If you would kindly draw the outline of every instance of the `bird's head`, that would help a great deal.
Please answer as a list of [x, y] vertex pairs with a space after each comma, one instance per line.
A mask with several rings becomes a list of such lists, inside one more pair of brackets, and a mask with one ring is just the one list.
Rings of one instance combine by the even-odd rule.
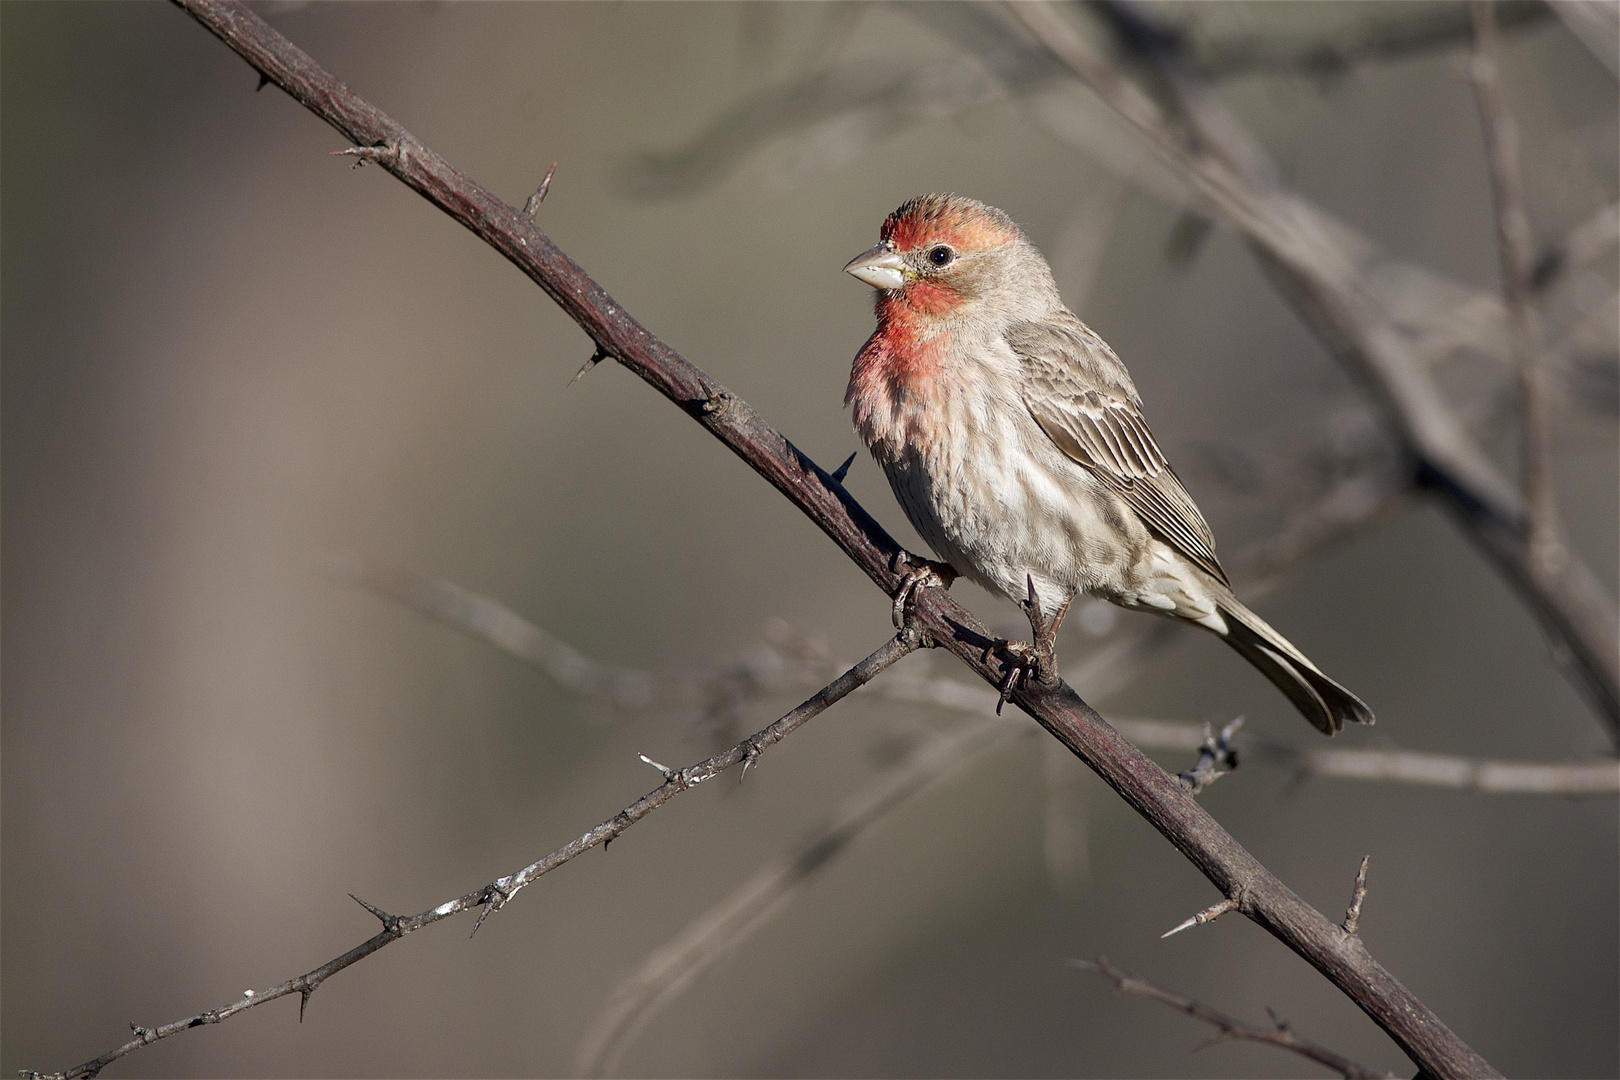
[[984, 305], [999, 309], [1020, 308], [1038, 298], [1043, 303], [1056, 295], [1046, 263], [1009, 216], [995, 208], [963, 196], [932, 194], [911, 199], [889, 215], [882, 226], [880, 243], [846, 264], [845, 271], [877, 290], [879, 319], [902, 314], [913, 319], [956, 318]]

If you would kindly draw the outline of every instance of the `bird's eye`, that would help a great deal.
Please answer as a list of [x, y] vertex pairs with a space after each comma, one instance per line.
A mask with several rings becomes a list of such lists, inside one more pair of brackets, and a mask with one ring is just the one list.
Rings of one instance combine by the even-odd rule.
[[954, 257], [955, 253], [949, 246], [941, 244], [929, 249], [926, 256], [930, 263], [936, 267], [943, 267], [949, 264]]

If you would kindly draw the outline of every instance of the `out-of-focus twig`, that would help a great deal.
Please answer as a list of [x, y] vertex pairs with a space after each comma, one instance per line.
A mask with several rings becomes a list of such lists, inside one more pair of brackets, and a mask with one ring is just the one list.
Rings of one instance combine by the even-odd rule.
[[1502, 278], [1513, 358], [1519, 375], [1521, 483], [1526, 510], [1528, 555], [1532, 573], [1541, 578], [1554, 574], [1565, 555], [1558, 535], [1551, 477], [1550, 436], [1544, 363], [1540, 353], [1540, 333], [1536, 314], [1531, 304], [1532, 244], [1520, 170], [1518, 132], [1501, 87], [1498, 58], [1500, 47], [1495, 5], [1489, 0], [1471, 0], [1470, 7], [1476, 41], [1469, 71], [1483, 126], [1493, 198]]
[[[1190, 140], [1157, 103], [1045, 3], [1009, 3], [1008, 8], [1072, 73], [1146, 136], [1206, 201], [1245, 235], [1286, 296], [1338, 358], [1363, 379], [1386, 410], [1425, 483], [1446, 497], [1468, 529], [1535, 610], [1566, 668], [1607, 721], [1613, 738], [1620, 740], [1620, 619], [1608, 590], [1573, 555], [1545, 574], [1528, 547], [1525, 506], [1473, 439], [1410, 348], [1409, 341], [1369, 293], [1353, 252], [1339, 243], [1347, 229], [1264, 178], [1241, 171], [1241, 164], [1264, 155], [1223, 107], [1207, 94], [1185, 101], [1184, 121], [1209, 129], [1211, 116], [1220, 116], [1221, 154], [1206, 152], [1204, 141]], [[1171, 83], [1172, 91], [1197, 79], [1181, 65]], [[1228, 145], [1241, 137], [1243, 147]]]
[[646, 959], [636, 972], [620, 983], [583, 1035], [576, 1062], [580, 1075], [601, 1076], [613, 1071], [625, 1048], [657, 1010], [767, 921], [799, 886], [842, 851], [856, 837], [902, 801], [971, 758], [1013, 736], [1034, 734], [1034, 726], [984, 717], [946, 734], [931, 737], [898, 767], [885, 773], [877, 782], [846, 801], [788, 851], [766, 863], [713, 908], [709, 909]]
[[1205, 737], [1200, 747], [1197, 761], [1191, 770], [1180, 773], [1178, 777], [1191, 794], [1197, 795], [1208, 785], [1237, 768], [1238, 759], [1233, 739], [1244, 721], [1241, 716], [1224, 726], [1218, 735], [1205, 726]]
[[1105, 957], [1094, 960], [1070, 960], [1070, 966], [1100, 974], [1114, 984], [1119, 991], [1146, 997], [1182, 1012], [1216, 1028], [1221, 1038], [1258, 1042], [1288, 1050], [1330, 1069], [1349, 1080], [1381, 1080], [1393, 1078], [1394, 1074], [1369, 1068], [1296, 1034], [1283, 1021], [1270, 1028], [1248, 1024], [1192, 999], [1165, 989], [1114, 967]]
[[[769, 652], [732, 668], [681, 675], [662, 675], [608, 665], [587, 657], [499, 602], [443, 580], [422, 578], [349, 551], [331, 557], [328, 567], [341, 580], [383, 595], [483, 640], [535, 666], [581, 696], [637, 709], [711, 701], [724, 692], [734, 704], [747, 704], [768, 694], [792, 692], [819, 684], [837, 664], [789, 647], [786, 624], [768, 627]], [[1298, 745], [1249, 733], [1233, 732], [1229, 740], [1244, 754], [1304, 778], [1332, 778], [1403, 783], [1495, 794], [1620, 795], [1620, 763], [1608, 760], [1545, 763], [1491, 759], [1394, 749], [1368, 750]], [[897, 671], [864, 687], [860, 694], [889, 701], [928, 705], [980, 718], [993, 714], [998, 695], [995, 690], [946, 678]], [[1139, 634], [1124, 633], [1067, 671], [1066, 676], [1101, 699], [1134, 677], [1144, 654], [1173, 624], [1143, 621]], [[1117, 716], [1110, 723], [1140, 748], [1164, 751], [1200, 751], [1209, 733], [1199, 724]], [[622, 693], [624, 686], [639, 688], [633, 696]]]
[[796, 708], [743, 741], [695, 765], [675, 771], [642, 758], [664, 773], [664, 783], [573, 841], [512, 874], [499, 878], [479, 889], [412, 916], [396, 916], [356, 897], [357, 901], [381, 921], [383, 929], [367, 941], [311, 971], [259, 992], [250, 990], [227, 1006], [149, 1029], [132, 1024], [135, 1038], [107, 1053], [75, 1067], [51, 1074], [22, 1070], [30, 1080], [76, 1080], [96, 1077], [107, 1065], [147, 1045], [199, 1026], [219, 1023], [249, 1009], [295, 993], [301, 995], [301, 1016], [312, 994], [325, 980], [408, 934], [460, 913], [482, 906], [474, 931], [527, 885], [592, 848], [605, 845], [669, 800], [738, 764], [746, 766], [766, 750], [919, 647], [921, 634], [909, 627]]
[[[1357, 5], [1357, 18], [1334, 26], [1330, 33], [1308, 37], [1298, 34], [1264, 33], [1205, 35], [1193, 31], [1185, 36], [1195, 62], [1214, 80], [1254, 76], [1298, 75], [1319, 79], [1340, 78], [1356, 68], [1373, 63], [1400, 60], [1466, 45], [1472, 30], [1466, 13], [1451, 5]], [[1543, 23], [1551, 14], [1539, 0], [1509, 0], [1500, 4], [1502, 28], [1528, 29]]]
[[1614, 0], [1548, 0], [1548, 6], [1573, 34], [1612, 75], [1620, 76], [1620, 5]]

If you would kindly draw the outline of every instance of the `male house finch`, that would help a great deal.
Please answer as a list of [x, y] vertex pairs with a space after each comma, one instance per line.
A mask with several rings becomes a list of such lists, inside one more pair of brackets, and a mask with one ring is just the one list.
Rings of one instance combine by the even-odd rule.
[[1235, 597], [1216, 556], [1211, 531], [1147, 429], [1138, 394], [1124, 366], [1107, 344], [1063, 304], [1046, 261], [1006, 213], [968, 198], [934, 194], [911, 199], [885, 219], [879, 244], [849, 262], [846, 271], [876, 289], [877, 328], [855, 358], [846, 396], [857, 430], [882, 468], [909, 520], [945, 565], [912, 573], [897, 598], [897, 610], [919, 583], [945, 585], [959, 573], [1023, 606], [1034, 630], [1035, 646], [1011, 646], [1021, 657], [1002, 689], [1004, 702], [1020, 671], [1031, 669], [1044, 681], [1053, 677], [1055, 632], [1077, 590], [1123, 606], [1187, 620], [1218, 634], [1278, 687], [1318, 729], [1331, 736], [1347, 721], [1374, 722], [1365, 703], [1333, 681]]

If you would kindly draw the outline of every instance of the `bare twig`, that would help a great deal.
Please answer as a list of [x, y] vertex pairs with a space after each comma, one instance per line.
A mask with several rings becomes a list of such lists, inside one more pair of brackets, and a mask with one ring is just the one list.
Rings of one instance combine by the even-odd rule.
[[1253, 759], [1290, 769], [1301, 777], [1349, 779], [1413, 784], [1490, 794], [1593, 795], [1609, 796], [1620, 795], [1620, 763], [1612, 759], [1546, 763], [1475, 758], [1407, 750], [1314, 749], [1248, 735], [1240, 740], [1241, 749]]
[[1545, 374], [1536, 315], [1531, 305], [1533, 248], [1520, 175], [1518, 132], [1500, 86], [1498, 57], [1500, 46], [1495, 7], [1491, 0], [1471, 0], [1470, 9], [1476, 38], [1470, 73], [1483, 125], [1496, 217], [1497, 235], [1512, 354], [1519, 376], [1521, 417], [1520, 429], [1521, 481], [1527, 516], [1527, 539], [1531, 571], [1540, 578], [1554, 574], [1562, 557], [1551, 483], [1550, 437]]
[[693, 766], [678, 771], [654, 764], [665, 776], [664, 783], [575, 840], [510, 875], [414, 916], [394, 916], [359, 898], [353, 898], [379, 919], [384, 928], [370, 939], [320, 967], [262, 991], [250, 990], [229, 1005], [151, 1029], [135, 1027], [135, 1038], [97, 1058], [61, 1072], [48, 1074], [23, 1069], [29, 1080], [73, 1080], [95, 1076], [109, 1064], [142, 1047], [198, 1026], [218, 1023], [247, 1010], [294, 993], [302, 995], [301, 1014], [311, 995], [326, 979], [410, 933], [472, 908], [483, 907], [473, 930], [535, 880], [596, 846], [603, 846], [675, 796], [742, 762], [749, 761], [919, 647], [920, 636], [907, 628], [804, 703], [740, 743]]
[[1620, 6], [1613, 0], [1549, 0], [1548, 6], [1564, 23], [1571, 32], [1612, 75], [1620, 76]]
[[[1043, 2], [1008, 4], [1010, 10], [1072, 73], [1143, 134], [1187, 183], [1245, 235], [1285, 294], [1334, 353], [1373, 389], [1418, 467], [1418, 479], [1446, 497], [1474, 537], [1527, 599], [1554, 643], [1554, 653], [1609, 723], [1611, 736], [1620, 741], [1620, 619], [1610, 593], [1572, 554], [1545, 574], [1529, 552], [1524, 505], [1469, 434], [1411, 350], [1408, 338], [1369, 293], [1360, 271], [1365, 245], [1348, 229], [1262, 177], [1241, 172], [1237, 165], [1264, 157], [1261, 150], [1207, 93], [1183, 101], [1183, 118], [1206, 129], [1214, 124], [1223, 141], [1221, 154], [1206, 152], [1206, 141], [1192, 143], [1164, 110]], [[1171, 89], [1197, 84], [1195, 74], [1178, 65]], [[1168, 62], [1162, 51], [1150, 55], [1154, 62]]]
[[1226, 1038], [1263, 1043], [1291, 1051], [1338, 1073], [1349, 1080], [1382, 1080], [1393, 1077], [1391, 1073], [1374, 1070], [1295, 1034], [1285, 1023], [1279, 1022], [1272, 1029], [1250, 1025], [1192, 999], [1167, 990], [1115, 967], [1105, 958], [1094, 960], [1069, 960], [1071, 966], [1100, 974], [1113, 983], [1118, 990], [1155, 1000], [1214, 1027]]
[[[825, 658], [796, 655], [782, 647], [786, 624], [768, 625], [765, 638], [770, 650], [718, 671], [667, 675], [614, 667], [586, 656], [498, 602], [443, 580], [421, 578], [352, 552], [340, 552], [328, 561], [334, 576], [393, 599], [535, 665], [568, 690], [617, 708], [693, 708], [733, 711], [763, 695], [805, 690], [828, 679], [837, 665]], [[1479, 793], [1572, 796], [1620, 796], [1620, 763], [1610, 759], [1562, 762], [1503, 760], [1405, 750], [1302, 746], [1248, 732], [1233, 732], [1230, 742], [1253, 760], [1290, 771], [1298, 778], [1328, 778], [1431, 786]], [[998, 695], [988, 687], [900, 671], [865, 687], [860, 693], [891, 701], [929, 705], [979, 718], [991, 714]], [[1171, 624], [1144, 621], [1142, 634], [1124, 634], [1070, 670], [1066, 677], [1101, 698], [1131, 677], [1143, 648], [1175, 629]], [[1200, 751], [1208, 732], [1193, 722], [1114, 716], [1111, 725], [1139, 748], [1165, 751]], [[1273, 572], [1281, 568], [1267, 559], [1258, 563]]]
[[1209, 726], [1205, 725], [1205, 738], [1199, 749], [1198, 759], [1193, 769], [1179, 774], [1178, 778], [1190, 793], [1196, 795], [1217, 779], [1236, 769], [1238, 764], [1237, 754], [1231, 740], [1241, 726], [1244, 718], [1239, 716], [1223, 727], [1218, 736], [1211, 732]]
[[[298, 100], [360, 147], [394, 146], [383, 167], [491, 244], [541, 286], [577, 324], [632, 372], [666, 395], [788, 497], [892, 598], [903, 582], [894, 569], [901, 548], [828, 474], [767, 425], [746, 403], [707, 377], [636, 322], [527, 218], [480, 187], [321, 67], [242, 4], [228, 0], [178, 0], [189, 14]], [[1223, 894], [1239, 896], [1242, 912], [1306, 959], [1368, 1013], [1419, 1065], [1437, 1077], [1494, 1075], [1494, 1070], [1351, 937], [1297, 896], [1236, 842], [1177, 782], [1110, 727], [1065, 684], [1031, 681], [1015, 690], [1011, 699], [1080, 757], [1200, 869]], [[995, 654], [991, 632], [940, 589], [925, 589], [912, 601], [913, 629], [954, 654], [992, 686], [1004, 683], [1010, 658]]]
[[1371, 856], [1364, 856], [1361, 861], [1355, 881], [1351, 902], [1346, 912], [1346, 916], [1342, 926], [1347, 934], [1357, 935], [1362, 907], [1367, 891], [1367, 873]]
[[[1316, 39], [1270, 34], [1186, 35], [1197, 64], [1212, 78], [1223, 79], [1250, 76], [1298, 75], [1320, 79], [1338, 78], [1363, 65], [1407, 58], [1466, 45], [1472, 29], [1465, 13], [1450, 5], [1368, 5], [1357, 10], [1361, 17], [1350, 25], [1334, 26], [1331, 35]], [[1500, 4], [1502, 28], [1527, 29], [1543, 23], [1551, 15], [1546, 5], [1526, 0], [1509, 0]]]
[[1563, 277], [1568, 270], [1586, 265], [1620, 242], [1620, 204], [1611, 203], [1600, 208], [1539, 255], [1530, 273], [1531, 287], [1538, 293], [1544, 292]]
[[[648, 957], [637, 970], [620, 983], [584, 1035], [577, 1060], [581, 1074], [601, 1075], [612, 1070], [634, 1037], [656, 1013], [699, 974], [765, 924], [812, 876], [828, 867], [856, 835], [878, 821], [914, 791], [954, 771], [959, 763], [996, 745], [1005, 738], [1038, 730], [989, 717], [997, 695], [987, 689], [972, 710], [975, 718], [967, 727], [931, 738], [889, 774], [846, 802], [826, 823], [810, 831], [790, 852], [776, 858]], [[1122, 635], [1073, 669], [1071, 678], [1107, 693], [1129, 682], [1145, 658], [1166, 636], [1170, 624], [1157, 624], [1148, 632]], [[909, 676], [895, 672], [865, 688], [881, 695]], [[927, 696], [965, 703], [966, 699], [950, 690]], [[927, 680], [942, 688], [972, 689], [944, 680]], [[911, 694], [903, 700], [919, 700], [921, 695]]]
[[857, 835], [913, 794], [988, 748], [1034, 728], [981, 718], [953, 732], [931, 738], [901, 766], [844, 803], [789, 851], [765, 864], [725, 898], [648, 957], [637, 971], [621, 983], [582, 1037], [576, 1064], [581, 1076], [600, 1076], [612, 1071], [629, 1042], [659, 1008], [766, 922], [803, 882], [837, 856]]

